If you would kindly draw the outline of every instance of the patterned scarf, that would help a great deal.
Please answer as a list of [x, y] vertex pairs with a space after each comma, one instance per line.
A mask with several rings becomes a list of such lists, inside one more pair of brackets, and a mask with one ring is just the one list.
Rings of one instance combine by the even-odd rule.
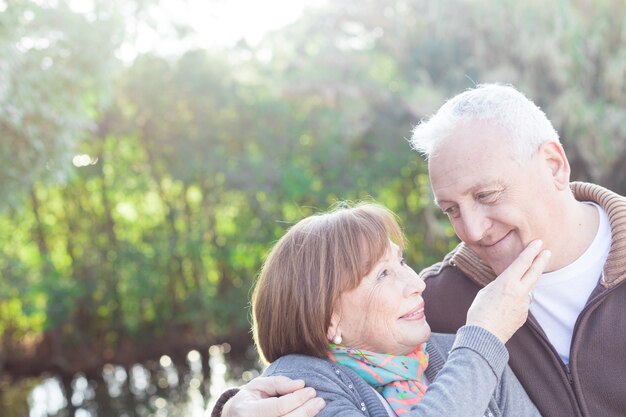
[[397, 356], [361, 350], [331, 343], [329, 355], [330, 360], [345, 366], [353, 370], [369, 384], [375, 388], [382, 387], [382, 395], [390, 405], [397, 415], [409, 412], [414, 405], [419, 404], [428, 386], [423, 382], [424, 372], [428, 365], [428, 354], [426, 350], [426, 343], [421, 344], [412, 352], [405, 356]]

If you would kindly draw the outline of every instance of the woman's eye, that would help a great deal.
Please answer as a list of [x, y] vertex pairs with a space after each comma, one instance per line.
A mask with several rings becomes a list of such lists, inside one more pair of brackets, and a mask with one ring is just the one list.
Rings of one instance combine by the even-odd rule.
[[404, 266], [406, 265], [405, 259], [406, 258], [402, 257], [400, 259], [400, 264]]
[[386, 277], [387, 275], [388, 277], [388, 270], [386, 269], [382, 271], [381, 272], [378, 277], [378, 279], [381, 279]]

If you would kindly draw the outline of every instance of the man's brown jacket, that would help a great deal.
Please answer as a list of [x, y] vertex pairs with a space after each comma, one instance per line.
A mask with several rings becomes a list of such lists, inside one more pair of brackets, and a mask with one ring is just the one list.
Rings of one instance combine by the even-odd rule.
[[[571, 183], [574, 194], [579, 201], [593, 201], [600, 205], [607, 213], [611, 227], [612, 239], [610, 251], [598, 284], [589, 298], [575, 325], [571, 346], [569, 367], [565, 365], [532, 315], [507, 344], [510, 354], [510, 365], [538, 408], [545, 417], [626, 417], [626, 199], [604, 188], [589, 183]], [[427, 284], [424, 296], [426, 303], [426, 316], [433, 332], [453, 333], [465, 323], [467, 311], [477, 292], [495, 278], [495, 273], [462, 243], [448, 254], [443, 261], [428, 268], [420, 274]]]

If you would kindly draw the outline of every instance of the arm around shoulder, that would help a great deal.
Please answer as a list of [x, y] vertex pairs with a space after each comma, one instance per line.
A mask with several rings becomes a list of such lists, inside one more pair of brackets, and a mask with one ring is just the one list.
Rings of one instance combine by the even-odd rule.
[[210, 417], [241, 417], [253, 415], [257, 417], [279, 417], [287, 415], [295, 417], [314, 417], [324, 406], [324, 401], [316, 396], [315, 390], [304, 386], [304, 380], [293, 380], [280, 375], [271, 377], [257, 377], [239, 389], [235, 388], [225, 391], [218, 400], [212, 412]]
[[339, 416], [344, 417], [363, 417], [364, 411], [372, 415], [384, 415], [385, 410], [383, 405], [372, 388], [361, 378], [349, 369], [331, 362], [328, 360], [300, 355], [288, 355], [276, 361], [266, 370], [265, 375], [282, 375], [291, 378], [298, 378], [304, 380], [307, 387], [315, 389], [317, 396], [325, 401], [326, 405], [319, 413], [319, 417]]

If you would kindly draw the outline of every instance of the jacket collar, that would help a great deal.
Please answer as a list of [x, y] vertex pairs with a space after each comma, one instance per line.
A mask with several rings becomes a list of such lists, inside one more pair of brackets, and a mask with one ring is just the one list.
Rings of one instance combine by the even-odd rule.
[[[591, 201], [596, 203], [604, 209], [608, 216], [611, 229], [612, 239], [608, 257], [604, 267], [604, 272], [601, 283], [607, 289], [613, 287], [626, 280], [626, 198], [595, 184], [579, 182], [574, 182], [569, 185], [578, 201]], [[485, 263], [470, 249], [462, 242], [456, 249], [450, 260], [451, 264], [457, 267], [466, 275], [475, 281], [478, 285], [484, 286], [495, 279], [496, 275], [490, 267]]]

